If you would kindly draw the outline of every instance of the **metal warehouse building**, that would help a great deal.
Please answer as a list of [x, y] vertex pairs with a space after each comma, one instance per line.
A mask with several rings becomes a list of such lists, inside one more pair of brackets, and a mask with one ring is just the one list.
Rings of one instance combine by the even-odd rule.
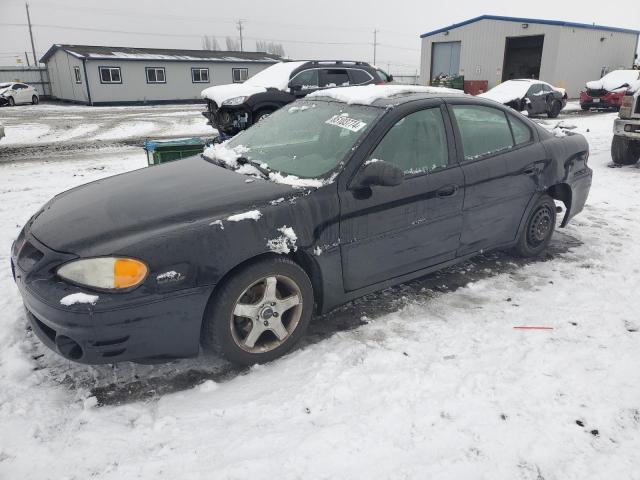
[[138, 103], [145, 102], [155, 103], [199, 100], [202, 89], [214, 85], [241, 82], [282, 59], [278, 56], [259, 52], [240, 52], [138, 48], [68, 45], [54, 44], [40, 60], [48, 67], [52, 98], [93, 105]]
[[487, 80], [489, 89], [503, 81], [513, 78], [537, 78], [566, 89], [569, 97], [577, 97], [586, 81], [597, 79], [609, 71], [621, 68], [632, 69], [638, 45], [639, 31], [618, 28], [558, 21], [485, 15], [421, 35], [421, 83], [427, 84], [440, 74], [464, 76], [465, 80]]

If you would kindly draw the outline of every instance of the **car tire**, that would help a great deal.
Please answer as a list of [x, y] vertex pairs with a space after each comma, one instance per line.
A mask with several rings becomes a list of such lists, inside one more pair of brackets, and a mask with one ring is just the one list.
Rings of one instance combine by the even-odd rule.
[[38, 96], [34, 95], [32, 97], [32, 103], [33, 105], [37, 105], [39, 103], [39, 99]]
[[15, 101], [13, 97], [8, 97], [8, 105], [12, 107], [15, 106]]
[[307, 274], [298, 264], [286, 257], [271, 257], [245, 265], [235, 272], [216, 289], [205, 311], [201, 336], [201, 343], [204, 348], [215, 352], [233, 363], [244, 365], [252, 365], [271, 361], [285, 354], [293, 348], [303, 336], [311, 319], [314, 306], [314, 295], [311, 282]]
[[552, 237], [555, 228], [556, 220], [556, 207], [553, 199], [548, 195], [544, 193], [538, 200], [529, 214], [525, 223], [521, 231], [515, 248], [515, 252], [518, 256], [525, 257], [533, 257], [538, 255], [546, 249]]
[[557, 118], [560, 113], [562, 109], [562, 103], [557, 100], [554, 100], [551, 105], [549, 111], [547, 112], [548, 118]]
[[612, 141], [611, 152], [613, 163], [620, 165], [632, 165], [637, 163], [640, 158], [640, 141], [633, 141], [620, 136], [614, 135]]
[[273, 113], [273, 110], [261, 110], [255, 114], [253, 123], [256, 124]]

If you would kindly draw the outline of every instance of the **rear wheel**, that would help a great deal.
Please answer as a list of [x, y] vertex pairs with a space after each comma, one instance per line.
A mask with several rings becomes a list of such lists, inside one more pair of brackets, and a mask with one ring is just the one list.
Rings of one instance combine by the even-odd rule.
[[550, 118], [557, 118], [560, 113], [562, 109], [562, 104], [558, 100], [554, 100], [551, 105], [547, 113], [549, 119]]
[[630, 140], [620, 136], [614, 135], [612, 142], [611, 151], [612, 159], [615, 164], [622, 165], [632, 165], [638, 162], [640, 158], [640, 141]]
[[13, 97], [9, 97], [8, 100], [8, 105], [11, 106], [15, 106], [15, 101]]
[[235, 363], [246, 365], [267, 362], [284, 355], [302, 338], [311, 319], [314, 301], [312, 285], [305, 271], [293, 261], [285, 257], [261, 260], [242, 268], [221, 285], [212, 298], [205, 314], [201, 338], [204, 347], [212, 350]]
[[536, 256], [543, 252], [547, 247], [554, 232], [556, 220], [556, 207], [554, 201], [550, 196], [545, 194], [539, 199], [529, 215], [525, 225], [519, 236], [515, 251], [517, 255], [524, 257], [529, 257]]
[[38, 96], [34, 95], [32, 97], [32, 103], [33, 105], [37, 105], [39, 103], [39, 99]]

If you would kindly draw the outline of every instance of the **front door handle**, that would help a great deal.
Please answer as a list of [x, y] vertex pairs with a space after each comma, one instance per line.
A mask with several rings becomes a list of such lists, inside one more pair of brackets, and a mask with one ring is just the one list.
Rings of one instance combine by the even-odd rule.
[[436, 192], [437, 197], [447, 197], [452, 196], [456, 194], [458, 190], [458, 185], [449, 185], [440, 189]]

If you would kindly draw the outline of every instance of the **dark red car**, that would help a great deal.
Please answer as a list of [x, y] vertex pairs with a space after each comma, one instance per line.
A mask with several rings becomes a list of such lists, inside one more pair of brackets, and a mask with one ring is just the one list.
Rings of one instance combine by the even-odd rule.
[[629, 85], [640, 79], [640, 71], [636, 70], [617, 70], [607, 74], [599, 80], [586, 82], [586, 91], [582, 91], [580, 95], [580, 105], [583, 110], [587, 110], [592, 108], [601, 109], [611, 109], [620, 110], [624, 96], [628, 89]]

